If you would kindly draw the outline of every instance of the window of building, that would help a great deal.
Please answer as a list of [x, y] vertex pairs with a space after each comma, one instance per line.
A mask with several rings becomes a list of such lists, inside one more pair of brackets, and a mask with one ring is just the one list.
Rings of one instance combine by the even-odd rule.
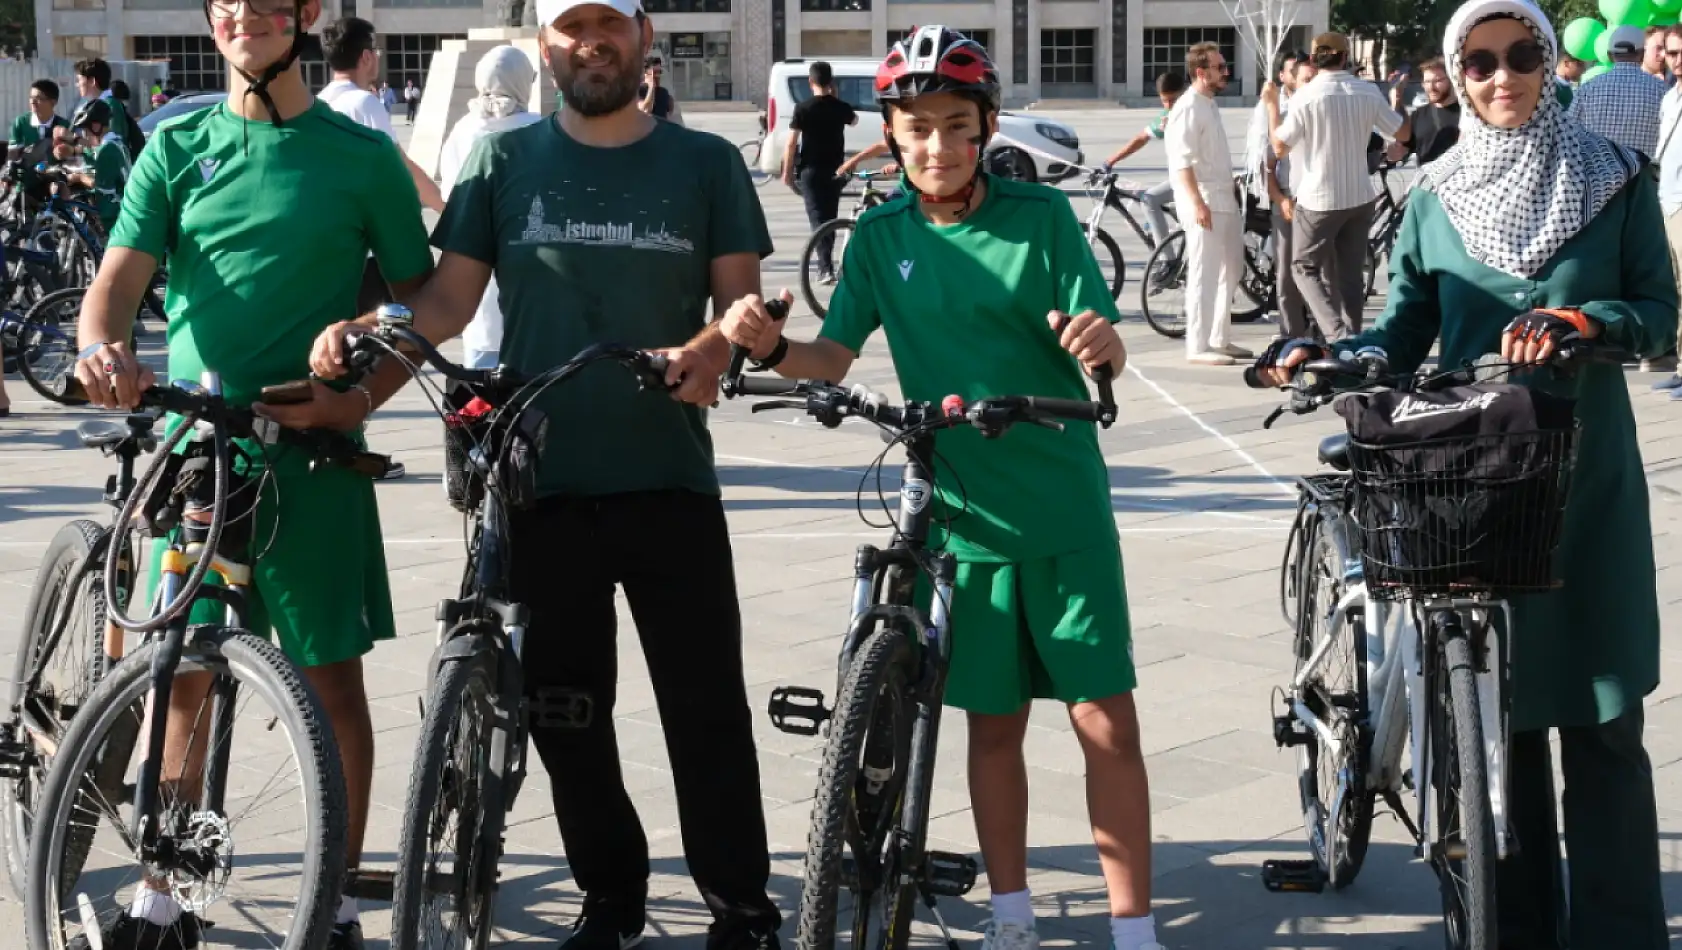
[[801, 0], [801, 10], [806, 11], [822, 12], [829, 11], [867, 11], [871, 9], [871, 0]]
[[655, 33], [654, 48], [664, 61], [662, 82], [678, 101], [730, 100], [733, 96], [731, 61], [731, 32], [720, 32]]
[[1237, 71], [1238, 51], [1237, 30], [1231, 27], [1156, 28], [1144, 30], [1143, 61], [1144, 67], [1141, 95], [1154, 96], [1157, 76], [1167, 72], [1176, 72], [1187, 77], [1186, 53], [1190, 46], [1207, 41], [1217, 43], [1223, 56], [1233, 68], [1225, 94], [1234, 96], [1243, 95], [1243, 76]]
[[[1044, 93], [1044, 87], [1095, 86], [1095, 59], [1097, 31], [1093, 29], [1050, 29], [1041, 31], [1040, 67], [1042, 92], [1049, 96], [1057, 93]], [[1069, 90], [1075, 94], [1080, 91]]]
[[378, 8], [436, 8], [443, 7], [479, 9], [482, 5], [480, 0], [373, 0], [373, 7]]
[[71, 59], [80, 59], [94, 57], [105, 57], [107, 50], [107, 37], [103, 35], [55, 35], [53, 45], [54, 55]]
[[807, 29], [801, 31], [801, 56], [809, 60], [830, 57], [871, 57], [872, 34], [870, 30], [824, 29]]
[[465, 39], [465, 34], [382, 34], [384, 81], [400, 92], [410, 79], [424, 89], [427, 69], [435, 52], [440, 48], [443, 41], [453, 39]]
[[674, 13], [729, 13], [731, 9], [730, 0], [645, 0], [643, 7], [649, 14]]
[[[105, 10], [105, 0], [53, 0], [52, 8], [59, 10]], [[55, 36], [55, 47], [57, 38]]]
[[[993, 33], [992, 29], [961, 29], [957, 31], [978, 43], [991, 54]], [[890, 30], [885, 33], [886, 44], [885, 49], [891, 47], [894, 43], [904, 39], [910, 34], [911, 30]]]
[[226, 66], [215, 46], [213, 38], [207, 35], [167, 35], [163, 36], [136, 36], [132, 38], [133, 57], [138, 60], [167, 60], [170, 64], [170, 75], [177, 89], [185, 92], [226, 90]]

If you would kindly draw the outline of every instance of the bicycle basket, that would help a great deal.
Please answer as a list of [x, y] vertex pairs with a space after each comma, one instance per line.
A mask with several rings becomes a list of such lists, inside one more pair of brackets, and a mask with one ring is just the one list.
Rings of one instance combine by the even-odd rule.
[[1424, 394], [1385, 392], [1346, 397], [1338, 407], [1349, 423], [1351, 476], [1355, 487], [1352, 512], [1362, 533], [1362, 557], [1369, 593], [1382, 599], [1466, 592], [1518, 592], [1550, 589], [1557, 585], [1553, 562], [1562, 527], [1577, 436], [1571, 401], [1513, 386], [1484, 385]]

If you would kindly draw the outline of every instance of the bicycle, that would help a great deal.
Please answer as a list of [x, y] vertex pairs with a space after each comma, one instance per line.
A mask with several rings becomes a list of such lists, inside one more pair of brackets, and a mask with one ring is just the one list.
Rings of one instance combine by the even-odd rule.
[[[65, 730], [42, 787], [29, 850], [26, 931], [31, 950], [62, 950], [78, 934], [95, 943], [129, 904], [121, 891], [130, 880], [173, 898], [184, 913], [171, 927], [189, 944], [215, 925], [202, 915], [217, 904], [232, 905], [238, 917], [278, 935], [281, 950], [315, 950], [329, 937], [345, 875], [345, 789], [335, 740], [312, 688], [274, 645], [244, 629], [254, 561], [261, 558], [257, 511], [266, 486], [280, 491], [269, 475], [270, 447], [305, 452], [312, 468], [331, 467], [371, 478], [386, 464], [344, 433], [286, 430], [226, 401], [218, 374], [207, 372], [200, 382], [153, 386], [141, 394], [141, 406], [180, 416], [113, 521], [151, 537], [171, 537], [158, 556], [159, 577], [147, 617], [131, 618], [123, 589], [127, 545], [108, 545], [103, 567], [103, 600], [108, 623], [143, 640], [104, 674]], [[303, 814], [291, 820], [272, 812], [290, 789], [273, 790], [286, 764], [282, 757], [294, 759]], [[259, 812], [267, 829], [250, 835], [265, 851], [235, 861], [244, 818]], [[195, 622], [192, 610], [219, 603], [221, 622]], [[235, 438], [251, 439], [258, 449], [236, 461]], [[296, 842], [273, 842], [275, 827], [299, 834]], [[65, 380], [65, 396], [85, 398], [73, 380]], [[89, 855], [100, 855], [114, 866], [86, 867]], [[265, 712], [239, 708], [254, 697], [268, 707]], [[198, 712], [180, 715], [202, 688]], [[188, 729], [184, 748], [165, 741]], [[242, 736], [237, 753], [231, 745], [236, 728]], [[213, 572], [223, 585], [206, 583]]]
[[[1146, 265], [1146, 278], [1141, 291], [1141, 311], [1148, 325], [1156, 332], [1171, 339], [1182, 339], [1185, 334], [1185, 308], [1184, 293], [1188, 269], [1185, 259], [1186, 236], [1183, 229], [1175, 231], [1154, 249]], [[1269, 311], [1277, 309], [1276, 292], [1276, 264], [1273, 253], [1271, 212], [1259, 207], [1257, 200], [1246, 194], [1242, 240], [1244, 267], [1235, 288], [1252, 301], [1256, 306], [1232, 312], [1231, 319], [1239, 323], [1254, 323]]]
[[752, 175], [756, 187], [761, 186], [772, 178], [759, 168], [762, 150], [767, 133], [767, 117], [762, 112], [758, 117], [759, 136], [737, 145], [746, 166]]
[[413, 314], [398, 305], [380, 307], [377, 328], [347, 340], [352, 373], [362, 371], [381, 355], [396, 355], [420, 381], [422, 368], [399, 351], [408, 347], [427, 365], [466, 390], [456, 411], [444, 413], [448, 436], [466, 467], [456, 506], [471, 514], [472, 528], [459, 596], [439, 602], [437, 643], [407, 795], [394, 875], [358, 871], [350, 889], [359, 896], [386, 897], [393, 905], [391, 946], [399, 950], [446, 945], [489, 946], [505, 820], [524, 782], [528, 725], [585, 727], [594, 714], [591, 696], [575, 690], [543, 689], [527, 700], [520, 659], [530, 611], [512, 600], [509, 514], [536, 502], [536, 469], [550, 423], [533, 400], [597, 362], [615, 362], [635, 373], [645, 390], [665, 391], [666, 357], [610, 344], [591, 346], [563, 365], [528, 378], [507, 366], [471, 371], [450, 362], [412, 328]]
[[[876, 182], [898, 179], [878, 171], [865, 170], [851, 172], [847, 177], [862, 182], [864, 187], [849, 214], [824, 223], [813, 232], [802, 253], [800, 286], [803, 297], [809, 308], [821, 319], [826, 315], [827, 295], [820, 297], [815, 285], [820, 284], [832, 286], [839, 281], [846, 242], [859, 217], [865, 212], [889, 200], [889, 193], [876, 189]], [[830, 241], [835, 271], [827, 280], [818, 275], [818, 247], [826, 240]]]
[[[985, 399], [965, 405], [959, 397], [896, 406], [864, 387], [740, 377], [738, 361], [727, 395], [799, 396], [754, 404], [753, 411], [798, 408], [831, 429], [853, 416], [877, 425], [889, 443], [870, 468], [877, 471], [896, 445], [907, 450], [890, 546], [860, 545], [855, 556], [852, 606], [839, 657], [836, 706], [829, 709], [820, 690], [791, 685], [773, 690], [767, 714], [778, 730], [801, 736], [816, 736], [827, 722], [829, 729], [809, 833], [797, 939], [800, 950], [826, 950], [834, 946], [839, 892], [844, 885], [854, 898], [853, 945], [862, 948], [870, 938], [872, 912], [881, 911], [881, 948], [904, 950], [917, 898], [931, 911], [951, 950], [958, 946], [937, 907], [937, 897], [960, 897], [972, 888], [979, 870], [973, 857], [926, 850], [936, 748], [950, 645], [948, 611], [957, 562], [950, 554], [927, 548], [934, 511], [934, 436], [941, 430], [968, 425], [993, 438], [1024, 422], [1061, 430], [1060, 418], [1110, 426], [1116, 415], [1109, 373], [1100, 373], [1098, 402], [1013, 396]], [[917, 605], [916, 588], [926, 574], [934, 592], [927, 611]]]
[[1388, 260], [1405, 213], [1408, 196], [1407, 190], [1397, 199], [1390, 185], [1389, 173], [1399, 167], [1399, 163], [1386, 163], [1377, 170], [1380, 187], [1364, 258], [1365, 295], [1369, 300], [1376, 291], [1377, 279], [1382, 267]]
[[[1417, 441], [1361, 442], [1348, 432], [1321, 440], [1317, 457], [1330, 471], [1297, 479], [1298, 505], [1281, 568], [1281, 599], [1292, 626], [1295, 672], [1271, 724], [1277, 746], [1297, 749], [1299, 787], [1311, 860], [1264, 862], [1263, 881], [1271, 891], [1315, 891], [1352, 884], [1364, 864], [1377, 800], [1381, 799], [1409, 832], [1439, 879], [1450, 946], [1456, 950], [1494, 950], [1495, 938], [1495, 863], [1513, 844], [1507, 827], [1508, 645], [1514, 635], [1510, 595], [1554, 587], [1551, 556], [1558, 542], [1575, 450], [1575, 425]], [[1367, 349], [1348, 359], [1314, 359], [1300, 368], [1287, 405], [1276, 408], [1263, 425], [1269, 427], [1287, 410], [1302, 415], [1334, 400], [1333, 382], [1353, 382], [1370, 393], [1429, 394], [1453, 386], [1473, 386], [1472, 393], [1497, 393], [1477, 380], [1480, 374], [1514, 370], [1509, 364], [1391, 377], [1383, 351]], [[1500, 521], [1454, 525], [1441, 511], [1497, 511]], [[1614, 354], [1567, 346], [1553, 362], [1561, 368], [1586, 355], [1609, 360]], [[1488, 456], [1504, 451], [1525, 461], [1513, 472], [1491, 463]], [[1415, 791], [1414, 819], [1401, 800], [1403, 790]], [[1481, 411], [1488, 401], [1476, 397], [1461, 411]], [[1404, 768], [1404, 743], [1413, 751]]]
[[[1149, 226], [1142, 223], [1126, 206], [1130, 203], [1146, 204], [1149, 200], [1145, 190], [1131, 184], [1124, 186], [1116, 173], [1104, 168], [1087, 169], [1088, 175], [1083, 184], [1089, 198], [1093, 198], [1094, 204], [1081, 226], [1102, 272], [1107, 256], [1109, 263], [1108, 278], [1114, 299], [1119, 301], [1126, 277], [1125, 259], [1118, 243], [1101, 225], [1106, 212], [1112, 210], [1118, 213], [1148, 250], [1154, 250], [1157, 242]], [[1164, 209], [1169, 220], [1173, 220], [1171, 204]]]

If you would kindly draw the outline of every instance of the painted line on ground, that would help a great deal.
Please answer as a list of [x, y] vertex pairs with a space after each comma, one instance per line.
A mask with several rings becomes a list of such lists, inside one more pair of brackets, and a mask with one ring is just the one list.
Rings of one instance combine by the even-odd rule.
[[1187, 417], [1196, 425], [1235, 454], [1274, 485], [1283, 496], [1295, 497], [1296, 491], [1274, 475], [1244, 448], [1177, 400], [1163, 387], [1150, 378], [1133, 363], [1129, 362], [1126, 369], [1143, 382], [1172, 407]]

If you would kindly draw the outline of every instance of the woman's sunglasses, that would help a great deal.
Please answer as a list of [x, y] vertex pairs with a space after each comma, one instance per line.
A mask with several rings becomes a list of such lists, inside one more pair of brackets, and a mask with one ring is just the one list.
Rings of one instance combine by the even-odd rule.
[[1462, 74], [1468, 79], [1481, 82], [1491, 79], [1504, 63], [1508, 71], [1516, 74], [1527, 75], [1535, 72], [1542, 67], [1545, 57], [1544, 51], [1540, 44], [1532, 41], [1519, 41], [1508, 47], [1504, 54], [1482, 49], [1469, 51], [1462, 56]]

